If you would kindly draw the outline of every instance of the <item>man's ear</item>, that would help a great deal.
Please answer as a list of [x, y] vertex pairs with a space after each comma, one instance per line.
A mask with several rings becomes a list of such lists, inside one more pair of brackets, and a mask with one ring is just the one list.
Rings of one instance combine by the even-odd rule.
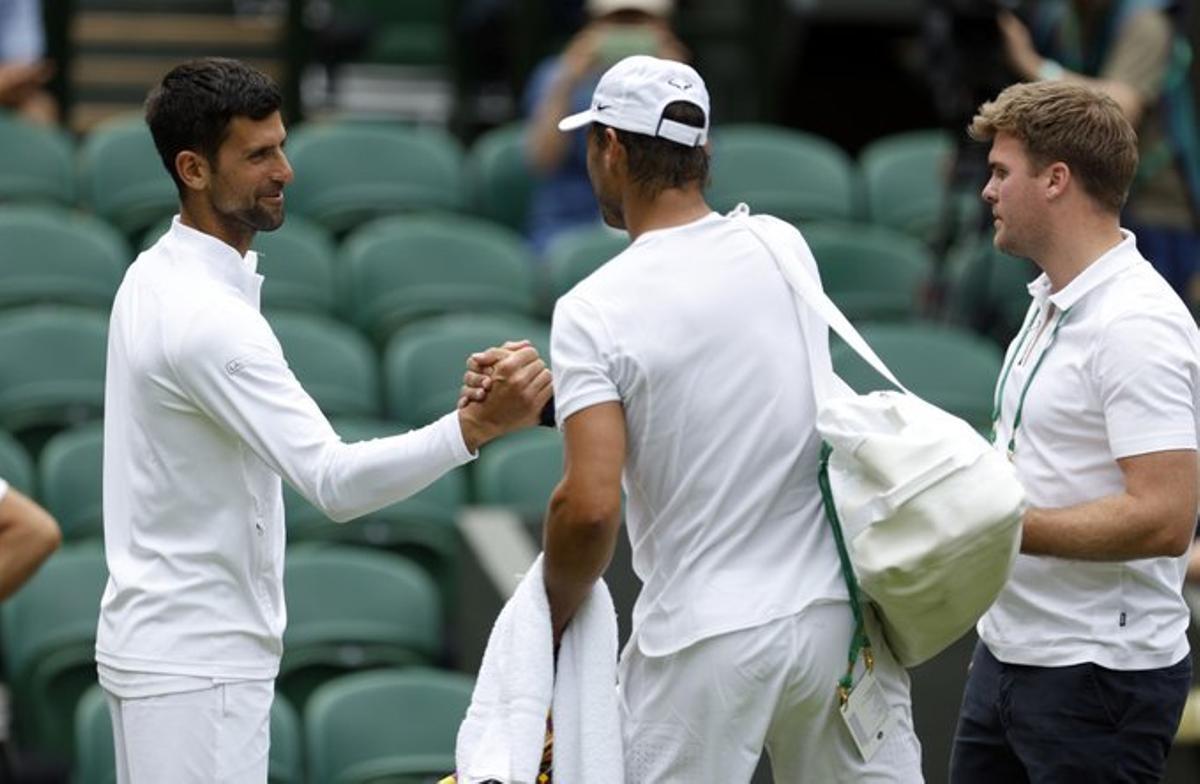
[[1068, 165], [1060, 161], [1049, 164], [1044, 172], [1046, 177], [1045, 193], [1048, 200], [1054, 200], [1061, 197], [1065, 192], [1072, 180], [1072, 174]]
[[616, 130], [607, 126], [604, 130], [604, 154], [610, 168], [624, 167], [626, 159], [626, 150], [621, 142]]
[[185, 187], [191, 190], [206, 190], [211, 178], [211, 167], [207, 159], [199, 153], [191, 150], [183, 150], [176, 154], [175, 163], [176, 171]]

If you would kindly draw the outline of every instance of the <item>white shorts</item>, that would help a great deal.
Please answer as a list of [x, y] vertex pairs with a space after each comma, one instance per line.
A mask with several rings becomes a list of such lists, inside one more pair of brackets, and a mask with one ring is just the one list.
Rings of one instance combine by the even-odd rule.
[[121, 699], [106, 691], [113, 727], [118, 784], [266, 784], [268, 776], [270, 710], [274, 695], [274, 681], [237, 681], [194, 691], [128, 699]]
[[882, 633], [872, 616], [867, 628], [874, 645], [875, 673], [898, 720], [896, 729], [868, 763], [860, 755], [839, 713], [835, 686], [845, 671], [853, 620], [848, 604], [824, 604], [767, 624], [702, 640], [677, 653], [661, 657], [647, 657], [630, 644], [621, 660], [620, 685], [627, 784], [714, 783], [737, 784], [750, 781], [764, 747], [770, 756], [775, 782], [825, 784], [866, 782], [904, 784], [922, 781], [920, 746], [913, 728], [908, 675], [882, 643]]

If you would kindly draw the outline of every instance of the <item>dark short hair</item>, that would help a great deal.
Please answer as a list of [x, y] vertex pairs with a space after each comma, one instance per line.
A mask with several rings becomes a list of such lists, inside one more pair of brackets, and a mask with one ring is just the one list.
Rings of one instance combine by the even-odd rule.
[[[692, 183], [698, 183], [703, 187], [707, 185], [709, 174], [709, 155], [704, 146], [691, 147], [663, 138], [614, 129], [622, 145], [626, 148], [630, 178], [649, 196], [654, 196], [669, 188], [680, 188]], [[698, 105], [685, 101], [674, 101], [664, 108], [663, 117], [681, 124], [699, 128], [704, 127], [706, 120], [704, 111]], [[608, 126], [593, 122], [592, 131], [600, 145], [604, 143], [604, 131]]]
[[173, 68], [151, 92], [146, 101], [145, 118], [162, 161], [181, 193], [183, 184], [175, 168], [175, 159], [179, 152], [189, 149], [198, 152], [211, 162], [216, 160], [217, 152], [228, 134], [229, 124], [234, 117], [244, 116], [254, 120], [262, 120], [280, 109], [282, 101], [279, 89], [268, 76], [236, 60], [223, 58], [206, 58], [189, 61]]

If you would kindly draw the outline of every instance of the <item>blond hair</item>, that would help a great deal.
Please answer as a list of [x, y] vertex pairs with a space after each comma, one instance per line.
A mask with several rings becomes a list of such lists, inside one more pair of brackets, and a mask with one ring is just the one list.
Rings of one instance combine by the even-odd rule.
[[1010, 85], [993, 100], [982, 105], [968, 128], [969, 136], [978, 141], [990, 141], [999, 133], [1009, 134], [1023, 143], [1031, 164], [1037, 172], [1056, 161], [1065, 163], [1090, 196], [1102, 206], [1118, 214], [1125, 202], [1138, 165], [1137, 139], [1135, 131], [1111, 97], [1081, 84], [1064, 81], [1044, 81]]

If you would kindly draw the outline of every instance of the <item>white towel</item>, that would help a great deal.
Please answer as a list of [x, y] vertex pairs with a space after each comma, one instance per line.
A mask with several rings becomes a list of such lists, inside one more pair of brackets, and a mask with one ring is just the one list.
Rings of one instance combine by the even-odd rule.
[[623, 784], [624, 774], [621, 730], [616, 688], [617, 628], [612, 599], [603, 581], [598, 581], [564, 632], [555, 676], [549, 606], [544, 587], [540, 554], [498, 617], [488, 643], [467, 715], [459, 730], [455, 752], [459, 784], [479, 784], [490, 779], [507, 784], [535, 784], [543, 751], [546, 714], [553, 708], [554, 742], [554, 779], [568, 784]]

